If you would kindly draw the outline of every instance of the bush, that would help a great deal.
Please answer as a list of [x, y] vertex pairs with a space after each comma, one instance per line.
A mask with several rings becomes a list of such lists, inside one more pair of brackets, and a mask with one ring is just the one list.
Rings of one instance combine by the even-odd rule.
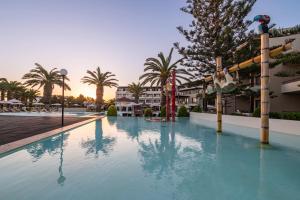
[[161, 108], [160, 117], [166, 117], [166, 106], [162, 106]]
[[144, 111], [144, 117], [152, 117], [152, 109], [150, 108], [146, 108]]
[[281, 117], [282, 119], [293, 120], [300, 120], [300, 112], [283, 112], [282, 114], [281, 112]]
[[[269, 118], [276, 119], [281, 119], [292, 120], [296, 120], [300, 121], [300, 112], [281, 112], [283, 113], [277, 112], [270, 112], [269, 114]], [[253, 113], [253, 117], [260, 117], [260, 109], [258, 106], [258, 109], [257, 107]]]
[[281, 119], [282, 118], [281, 113], [277, 112], [270, 112], [269, 115], [270, 118], [277, 119]]
[[201, 106], [197, 106], [193, 108], [192, 111], [193, 112], [200, 112], [198, 113], [202, 112], [202, 110]]
[[117, 110], [115, 106], [114, 105], [110, 105], [107, 112], [107, 116], [117, 116]]
[[258, 107], [254, 110], [253, 115], [253, 117], [260, 117], [261, 112], [260, 107]]
[[189, 117], [189, 114], [186, 107], [185, 106], [181, 106], [178, 111], [178, 115], [176, 116], [181, 117]]

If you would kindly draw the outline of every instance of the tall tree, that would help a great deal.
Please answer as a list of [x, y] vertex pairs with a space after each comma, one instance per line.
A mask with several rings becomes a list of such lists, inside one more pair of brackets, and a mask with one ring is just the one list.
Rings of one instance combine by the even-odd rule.
[[182, 60], [181, 58], [173, 63], [171, 63], [173, 51], [173, 47], [169, 53], [169, 54], [166, 58], [162, 52], [158, 53], [158, 58], [152, 58], [154, 57], [147, 58], [145, 63], [144, 74], [140, 76], [140, 80], [142, 80], [142, 85], [149, 83], [150, 83], [151, 88], [153, 85], [160, 86], [161, 88], [161, 106], [164, 106], [166, 103], [165, 95], [163, 91], [168, 79], [171, 77], [173, 69], [174, 70], [176, 70], [176, 81], [180, 84], [181, 84], [181, 80], [190, 81], [190, 80], [189, 76], [193, 76], [191, 74], [184, 69], [178, 69], [177, 66]]
[[133, 96], [135, 100], [135, 103], [138, 103], [139, 102], [139, 98], [143, 93], [143, 88], [141, 83], [139, 81], [137, 84], [133, 82], [132, 83], [128, 85], [128, 90], [131, 94], [132, 93]]
[[28, 100], [29, 105], [32, 106], [33, 101], [37, 99], [37, 98], [40, 94], [41, 93], [37, 90], [31, 89], [29, 89], [25, 91], [26, 101], [27, 102]]
[[6, 93], [8, 89], [8, 80], [5, 78], [0, 78], [0, 90], [1, 98], [0, 100], [3, 101], [4, 101]]
[[192, 23], [188, 26], [191, 28], [185, 29], [181, 26], [177, 27], [180, 33], [185, 37], [188, 42], [188, 45], [184, 47], [177, 43], [174, 44], [180, 54], [184, 56], [183, 64], [199, 78], [206, 74], [211, 74], [215, 72], [215, 61], [216, 57], [221, 56], [223, 61], [223, 66], [228, 66], [236, 62], [234, 55], [234, 53], [239, 45], [243, 43], [253, 36], [253, 32], [246, 33], [251, 23], [250, 21], [245, 20], [246, 16], [248, 15], [256, 1], [257, 0], [186, 0], [187, 6], [180, 9], [185, 13], [190, 14], [193, 18]]
[[[62, 87], [63, 84], [61, 75], [60, 74], [59, 70], [56, 69], [58, 68], [54, 68], [49, 71], [48, 71], [38, 63], [35, 63], [36, 67], [37, 68], [31, 69], [29, 73], [26, 73], [23, 77], [26, 81], [25, 80], [25, 85], [29, 86], [34, 87], [38, 86], [38, 89], [42, 87], [43, 87], [43, 99], [44, 103], [49, 104], [51, 103], [51, 99], [53, 90], [55, 85]], [[65, 83], [65, 89], [67, 90], [71, 90], [71, 89], [68, 84]], [[65, 77], [65, 80], [69, 81], [69, 77]]]
[[18, 98], [18, 93], [22, 88], [23, 86], [21, 82], [15, 81], [9, 81], [7, 87], [7, 100], [9, 100], [14, 98]]
[[96, 111], [101, 111], [101, 108], [104, 102], [103, 99], [104, 91], [104, 87], [116, 87], [119, 85], [116, 83], [118, 80], [114, 78], [112, 78], [116, 76], [110, 72], [101, 72], [101, 70], [99, 66], [98, 68], [97, 66], [96, 71], [92, 71], [88, 70], [87, 71], [88, 76], [84, 76], [82, 79], [82, 82], [91, 85], [95, 85], [96, 87]]

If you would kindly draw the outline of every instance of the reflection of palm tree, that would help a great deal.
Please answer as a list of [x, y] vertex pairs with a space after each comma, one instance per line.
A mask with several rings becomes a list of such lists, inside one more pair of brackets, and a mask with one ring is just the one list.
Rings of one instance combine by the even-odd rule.
[[97, 120], [96, 122], [95, 135], [95, 139], [89, 139], [85, 141], [82, 141], [81, 145], [82, 147], [87, 149], [86, 152], [87, 156], [89, 154], [95, 154], [96, 159], [98, 156], [98, 152], [101, 151], [104, 155], [108, 155], [109, 153], [112, 149], [112, 147], [115, 143], [116, 139], [111, 137], [103, 137], [102, 122], [103, 121]]
[[139, 141], [139, 136], [142, 132], [142, 129], [140, 123], [144, 122], [141, 119], [137, 118], [132, 118], [129, 120], [133, 121], [129, 123], [123, 122], [122, 122], [123, 120], [128, 122], [129, 119], [126, 118], [120, 118], [119, 117], [118, 122], [116, 125], [118, 130], [124, 130], [130, 138], [135, 139], [138, 141]]
[[111, 116], [107, 116], [106, 118], [108, 122], [109, 125], [111, 126], [115, 125], [117, 121], [117, 117]]
[[144, 142], [139, 143], [141, 148], [139, 152], [142, 157], [142, 166], [145, 171], [156, 174], [157, 178], [161, 178], [162, 175], [167, 174], [172, 170], [174, 169], [174, 163], [175, 161], [180, 159], [179, 156], [179, 150], [181, 149], [181, 145], [176, 145], [175, 142], [175, 134], [173, 130], [173, 128], [170, 134], [169, 131], [169, 127], [162, 127], [160, 134], [160, 143], [157, 139], [153, 142], [150, 138], [148, 144]]
[[31, 155], [34, 159], [34, 161], [37, 161], [39, 159], [47, 152], [51, 155], [57, 154], [59, 149], [61, 148], [61, 140], [65, 140], [68, 138], [69, 134], [65, 134], [61, 135], [55, 136], [50, 139], [44, 140], [37, 143], [35, 143], [26, 148], [26, 149]]
[[63, 174], [63, 167], [62, 169], [63, 163], [63, 149], [64, 151], [63, 146], [63, 134], [64, 136], [63, 132], [61, 135], [61, 139], [60, 152], [60, 158], [59, 173], [59, 178], [57, 179], [57, 183], [61, 185], [62, 186], [63, 186], [66, 179], [66, 178]]

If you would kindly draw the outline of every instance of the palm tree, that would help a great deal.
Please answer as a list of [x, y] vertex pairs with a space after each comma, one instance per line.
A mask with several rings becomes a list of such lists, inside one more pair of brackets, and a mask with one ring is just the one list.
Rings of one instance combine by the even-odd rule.
[[106, 72], [102, 73], [99, 66], [98, 68], [97, 66], [96, 71], [93, 71], [87, 70], [87, 74], [90, 76], [85, 76], [82, 78], [82, 82], [91, 85], [95, 85], [96, 87], [96, 111], [101, 111], [101, 106], [103, 105], [104, 101], [103, 102], [104, 87], [116, 87], [119, 85], [115, 82], [119, 80], [112, 78], [112, 77], [116, 76], [110, 72]]
[[181, 62], [182, 58], [173, 63], [171, 63], [173, 48], [172, 48], [169, 53], [168, 57], [165, 57], [163, 53], [161, 51], [158, 55], [158, 58], [155, 58], [151, 57], [146, 59], [144, 71], [145, 72], [141, 77], [140, 75], [140, 80], [142, 80], [143, 78], [142, 85], [144, 85], [150, 82], [150, 86], [156, 85], [161, 87], [161, 106], [164, 106], [166, 103], [165, 96], [163, 92], [164, 86], [166, 85], [167, 81], [171, 76], [172, 71], [176, 69], [176, 80], [180, 85], [182, 80], [190, 81], [190, 79], [183, 75], [193, 76], [185, 70], [183, 69], [177, 69], [177, 64]]
[[0, 100], [3, 101], [4, 101], [6, 92], [7, 92], [8, 88], [8, 82], [6, 78], [0, 78], [0, 90], [1, 98]]
[[[49, 71], [48, 71], [38, 63], [36, 63], [35, 62], [36, 68], [33, 69], [28, 73], [23, 76], [23, 79], [25, 79], [25, 85], [29, 86], [34, 87], [38, 86], [38, 89], [42, 87], [43, 87], [43, 99], [45, 103], [50, 104], [51, 102], [52, 91], [53, 91], [55, 85], [62, 87], [63, 82], [60, 73], [57, 69], [58, 68], [54, 68]], [[71, 90], [66, 82], [64, 86], [66, 90]], [[68, 77], [65, 77], [65, 80], [69, 80]]]
[[9, 81], [7, 85], [7, 100], [9, 100], [13, 98], [18, 98], [18, 92], [23, 89], [23, 86], [21, 82], [15, 81]]
[[38, 97], [40, 93], [38, 90], [30, 89], [25, 91], [26, 99], [26, 103], [28, 99], [29, 103], [29, 105], [32, 106], [33, 101], [36, 100], [37, 96]]
[[135, 103], [138, 103], [139, 102], [139, 98], [143, 93], [143, 89], [142, 84], [138, 82], [137, 84], [133, 82], [132, 83], [128, 85], [128, 91], [132, 93], [132, 94], [135, 99]]

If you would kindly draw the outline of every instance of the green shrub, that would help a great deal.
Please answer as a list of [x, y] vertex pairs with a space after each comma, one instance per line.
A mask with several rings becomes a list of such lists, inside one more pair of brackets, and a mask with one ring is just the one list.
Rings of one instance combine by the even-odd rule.
[[144, 117], [152, 117], [152, 109], [150, 108], [146, 108], [144, 111]]
[[277, 119], [281, 119], [282, 118], [281, 113], [277, 112], [270, 112], [269, 115], [270, 118]]
[[283, 112], [282, 114], [281, 112], [281, 117], [282, 119], [293, 120], [300, 120], [300, 112]]
[[258, 107], [254, 110], [253, 115], [253, 117], [260, 117], [260, 113], [261, 113], [260, 107]]
[[117, 116], [117, 110], [115, 106], [114, 105], [110, 105], [107, 112], [107, 116]]
[[185, 106], [181, 106], [178, 111], [178, 115], [176, 116], [181, 117], [189, 117], [189, 114], [186, 107]]
[[166, 106], [162, 106], [161, 108], [160, 117], [166, 117]]
[[200, 112], [198, 113], [202, 112], [202, 110], [201, 106], [197, 106], [193, 108], [192, 111], [193, 112]]
[[[270, 112], [269, 114], [269, 118], [275, 119], [279, 119], [294, 120], [299, 120], [300, 122], [300, 112], [280, 112], [282, 113], [278, 112]], [[253, 113], [253, 117], [260, 117], [260, 109], [258, 106], [258, 109], [257, 107]]]

